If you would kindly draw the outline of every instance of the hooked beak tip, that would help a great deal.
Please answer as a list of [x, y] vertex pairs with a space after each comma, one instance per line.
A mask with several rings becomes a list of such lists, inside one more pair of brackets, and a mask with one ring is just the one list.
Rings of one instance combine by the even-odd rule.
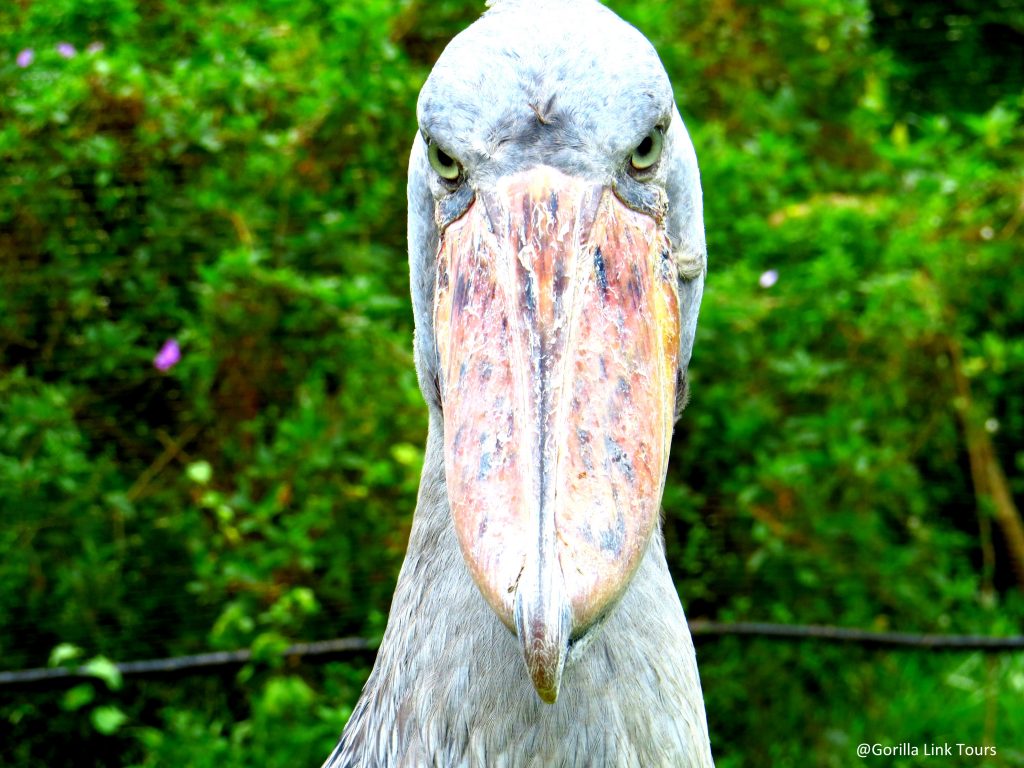
[[569, 606], [558, 589], [540, 590], [523, 589], [521, 585], [516, 594], [514, 608], [514, 621], [528, 673], [539, 697], [547, 704], [553, 704], [557, 699], [568, 651], [572, 627], [572, 618]]

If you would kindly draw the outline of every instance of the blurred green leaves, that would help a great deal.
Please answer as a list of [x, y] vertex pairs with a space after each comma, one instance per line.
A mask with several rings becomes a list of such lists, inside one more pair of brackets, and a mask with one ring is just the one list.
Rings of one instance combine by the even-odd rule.
[[[0, 624], [5, 668], [87, 662], [98, 681], [0, 704], [0, 764], [288, 766], [322, 761], [351, 710], [367, 670], [361, 661], [305, 668], [277, 655], [293, 641], [381, 632], [415, 504], [426, 423], [412, 362], [405, 233], [405, 168], [417, 90], [443, 45], [483, 9], [468, 0], [211, 2], [104, 0], [40, 0], [0, 6]], [[830, 623], [924, 631], [1019, 633], [1024, 613], [992, 495], [978, 492], [967, 433], [983, 434], [1018, 506], [1024, 494], [1024, 291], [1020, 260], [1024, 214], [1021, 73], [1011, 59], [1021, 20], [1008, 4], [873, 2], [659, 3], [623, 0], [609, 4], [651, 37], [667, 67], [701, 162], [710, 270], [691, 375], [693, 399], [677, 428], [665, 503], [669, 557], [690, 616]], [[998, 744], [1005, 765], [1023, 764], [1009, 748], [1022, 675], [1019, 658], [907, 656], [724, 639], [699, 650], [718, 765], [847, 765], [857, 742], [976, 738]], [[119, 685], [109, 661], [251, 646], [256, 658], [239, 673]], [[153, 358], [169, 338], [179, 341], [181, 361], [157, 371]]]

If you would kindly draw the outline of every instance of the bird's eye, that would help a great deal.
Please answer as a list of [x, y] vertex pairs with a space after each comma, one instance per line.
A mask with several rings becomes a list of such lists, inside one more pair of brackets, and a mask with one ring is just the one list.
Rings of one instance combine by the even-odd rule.
[[442, 179], [452, 182], [457, 181], [462, 173], [462, 169], [459, 163], [452, 157], [443, 150], [435, 143], [431, 141], [428, 146], [428, 156], [430, 164], [435, 171]]
[[663, 129], [659, 126], [651, 130], [634, 150], [630, 159], [632, 168], [637, 171], [644, 171], [652, 169], [661, 157], [664, 141]]

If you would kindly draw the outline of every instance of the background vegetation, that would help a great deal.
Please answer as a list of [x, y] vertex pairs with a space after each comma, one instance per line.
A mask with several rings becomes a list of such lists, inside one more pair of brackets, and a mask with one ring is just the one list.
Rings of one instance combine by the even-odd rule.
[[[381, 633], [414, 506], [426, 416], [413, 376], [404, 232], [404, 174], [417, 90], [444, 43], [482, 10], [479, 0], [154, 0], [17, 0], [0, 4], [0, 664], [5, 669], [94, 661], [97, 679], [66, 690], [0, 690], [0, 764], [12, 766], [317, 766], [334, 744], [372, 659], [316, 665], [285, 664], [275, 653], [292, 641]], [[702, 165], [711, 267], [692, 372], [692, 402], [678, 428], [665, 503], [671, 565], [690, 618], [821, 623], [930, 632], [1020, 633], [1024, 624], [1024, 553], [1019, 505], [1024, 493], [1024, 8], [1018, 0], [614, 1], [608, 3], [652, 38], [670, 73]], [[1024, 766], [1024, 656], [893, 652], [731, 638], [701, 642], [699, 652], [713, 742], [720, 766], [934, 765], [930, 759], [856, 758], [858, 742], [996, 745], [995, 766]], [[121, 681], [104, 662], [246, 647], [257, 655], [241, 672]], [[945, 758], [943, 765], [981, 765], [977, 758]]]

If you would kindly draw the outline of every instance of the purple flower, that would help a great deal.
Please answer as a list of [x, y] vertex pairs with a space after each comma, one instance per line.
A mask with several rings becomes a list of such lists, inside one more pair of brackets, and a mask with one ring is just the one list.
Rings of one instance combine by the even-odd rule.
[[61, 42], [55, 47], [60, 56], [66, 59], [70, 59], [76, 55], [76, 49], [72, 44], [65, 42]]
[[759, 285], [763, 288], [770, 288], [776, 284], [780, 275], [777, 270], [771, 269], [762, 273], [759, 279]]
[[22, 50], [17, 54], [16, 61], [17, 66], [21, 68], [26, 68], [33, 62], [35, 55], [34, 50], [30, 48], [27, 48]]
[[176, 339], [172, 338], [166, 341], [153, 360], [154, 367], [159, 371], [166, 372], [179, 362], [181, 358], [181, 350], [179, 344]]

